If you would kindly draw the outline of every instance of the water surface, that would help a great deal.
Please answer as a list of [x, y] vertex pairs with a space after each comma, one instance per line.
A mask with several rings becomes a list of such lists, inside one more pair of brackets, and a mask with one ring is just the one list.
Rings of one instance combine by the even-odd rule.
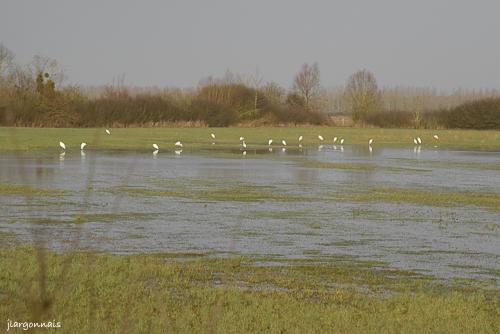
[[[10, 152], [0, 155], [0, 184], [28, 185], [34, 188], [67, 190], [63, 195], [51, 196], [0, 195], [0, 231], [15, 233], [22, 241], [43, 240], [53, 249], [91, 249], [118, 253], [163, 252], [264, 255], [282, 258], [315, 258], [331, 255], [345, 255], [386, 262], [392, 267], [419, 270], [448, 279], [457, 277], [484, 278], [500, 283], [500, 213], [492, 208], [471, 205], [449, 206], [422, 205], [417, 203], [373, 201], [361, 202], [338, 200], [339, 195], [379, 188], [396, 188], [461, 193], [470, 191], [500, 193], [500, 152], [455, 151], [436, 148], [399, 148], [356, 146], [336, 146], [265, 150], [248, 150], [245, 156], [240, 150], [220, 151], [214, 148], [192, 152], [186, 149], [180, 154], [170, 151], [160, 151], [156, 156], [148, 151], [88, 151], [83, 155], [77, 151], [61, 155], [56, 151]], [[315, 168], [315, 162], [342, 163], [342, 168]], [[261, 200], [245, 197], [247, 193], [267, 195]], [[223, 198], [211, 197], [215, 193], [222, 194]], [[350, 169], [350, 165], [364, 168]]]

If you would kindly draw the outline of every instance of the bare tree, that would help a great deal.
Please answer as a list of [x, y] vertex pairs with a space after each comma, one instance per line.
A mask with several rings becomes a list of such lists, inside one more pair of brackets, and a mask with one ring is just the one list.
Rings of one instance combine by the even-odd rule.
[[350, 101], [353, 120], [356, 122], [361, 120], [362, 121], [381, 106], [381, 96], [374, 74], [367, 70], [363, 69], [352, 74], [348, 80], [346, 86], [346, 93]]
[[6, 47], [2, 44], [0, 42], [0, 80], [4, 79], [13, 69], [14, 67], [14, 54]]
[[318, 93], [320, 89], [320, 74], [319, 67], [317, 61], [312, 65], [304, 63], [300, 71], [296, 75], [294, 79], [294, 83], [293, 87], [296, 92], [304, 99], [305, 106], [308, 108], [310, 105], [311, 99], [315, 97]]
[[278, 105], [285, 102], [285, 90], [276, 83], [274, 82], [268, 82], [263, 88], [263, 93], [267, 100], [276, 105]]
[[250, 84], [255, 91], [254, 105], [254, 109], [257, 110], [258, 94], [261, 84], [262, 86], [263, 78], [258, 67], [257, 67], [254, 74], [249, 76], [249, 80]]

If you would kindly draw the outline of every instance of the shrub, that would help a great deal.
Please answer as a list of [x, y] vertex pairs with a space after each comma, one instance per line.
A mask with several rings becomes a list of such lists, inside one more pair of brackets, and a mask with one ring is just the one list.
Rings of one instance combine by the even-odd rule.
[[439, 121], [444, 127], [451, 128], [474, 129], [500, 129], [500, 98], [489, 98], [465, 103], [454, 108], [447, 110], [440, 111], [438, 114]]
[[228, 126], [238, 121], [238, 115], [236, 110], [227, 105], [215, 103], [211, 101], [207, 100], [203, 98], [197, 98], [192, 102], [191, 108], [197, 120], [203, 120], [208, 126], [213, 127], [223, 127]]
[[406, 128], [412, 126], [412, 113], [403, 111], [398, 111], [394, 110], [392, 111], [380, 111], [367, 116], [366, 121], [369, 124], [383, 128]]

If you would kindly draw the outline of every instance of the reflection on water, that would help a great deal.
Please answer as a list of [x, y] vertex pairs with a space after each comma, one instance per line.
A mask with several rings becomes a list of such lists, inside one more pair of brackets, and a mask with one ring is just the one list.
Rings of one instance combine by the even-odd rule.
[[[323, 145], [317, 146], [255, 149], [219, 151], [214, 148], [193, 152], [188, 149], [137, 152], [123, 151], [51, 152], [5, 153], [0, 156], [0, 183], [28, 185], [35, 188], [68, 190], [63, 196], [32, 196], [29, 201], [22, 195], [0, 195], [0, 231], [14, 232], [22, 239], [44, 238], [52, 248], [74, 248], [73, 240], [79, 240], [80, 247], [117, 252], [236, 252], [248, 254], [273, 254], [288, 257], [307, 257], [312, 255], [347, 254], [363, 258], [388, 261], [395, 267], [426, 270], [444, 277], [454, 276], [499, 278], [489, 271], [500, 269], [500, 221], [499, 212], [477, 207], [438, 207], [397, 203], [370, 202], [362, 203], [334, 200], [326, 194], [333, 192], [347, 194], [373, 188], [412, 188], [423, 190], [445, 189], [454, 192], [477, 191], [500, 192], [500, 153], [454, 151], [420, 147], [401, 149], [364, 145]], [[229, 196], [222, 200], [210, 197], [210, 193], [224, 189], [235, 194], [264, 191], [272, 196], [262, 201], [238, 201]], [[305, 167], [305, 160], [353, 165], [361, 164], [371, 167], [359, 170]], [[273, 196], [292, 196], [304, 200], [280, 201]], [[83, 215], [83, 223], [75, 225], [75, 218]], [[124, 186], [137, 192], [122, 191]]]

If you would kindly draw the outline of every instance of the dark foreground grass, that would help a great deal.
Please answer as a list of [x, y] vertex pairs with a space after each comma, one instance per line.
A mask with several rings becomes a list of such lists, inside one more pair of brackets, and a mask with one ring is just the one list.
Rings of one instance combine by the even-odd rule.
[[[284, 127], [249, 128], [131, 128], [111, 129], [111, 135], [106, 135], [104, 129], [80, 128], [12, 128], [0, 127], [0, 150], [52, 149], [57, 150], [59, 141], [65, 142], [68, 151], [79, 151], [80, 143], [86, 141], [88, 150], [97, 149], [137, 149], [152, 150], [152, 143], [160, 145], [160, 152], [172, 151], [177, 140], [183, 141], [185, 151], [206, 147], [227, 148], [239, 148], [239, 136], [244, 136], [249, 150], [261, 147], [267, 147], [268, 138], [275, 140], [273, 146], [280, 146], [281, 140], [285, 139], [290, 147], [296, 147], [298, 143], [298, 136], [302, 135], [304, 138], [303, 145], [314, 145], [319, 144], [318, 135], [322, 135], [325, 139], [325, 144], [332, 144], [333, 137], [344, 138], [346, 145], [355, 144], [366, 144], [371, 137], [375, 140], [374, 147], [381, 145], [392, 145], [413, 147], [413, 138], [419, 135], [422, 139], [424, 147], [440, 146], [484, 150], [500, 150], [500, 131], [454, 130], [377, 129], [355, 128], [309, 127], [298, 128]], [[211, 144], [213, 140], [209, 137], [212, 132], [216, 134], [215, 147]], [[439, 135], [439, 142], [433, 139], [434, 133]]]
[[[424, 276], [409, 272], [389, 269], [379, 265], [333, 258], [320, 262], [294, 261], [281, 265], [270, 266], [260, 265], [248, 258], [235, 258], [179, 257], [160, 254], [124, 256], [90, 253], [57, 254], [52, 252], [39, 252], [30, 247], [12, 247], [0, 249], [0, 324], [6, 331], [7, 321], [61, 321], [62, 328], [54, 331], [60, 333], [256, 333], [264, 332], [281, 333], [295, 332], [376, 333], [497, 333], [500, 328], [500, 306], [498, 290], [488, 290], [477, 287], [443, 286]], [[37, 332], [52, 332], [44, 329]]]

